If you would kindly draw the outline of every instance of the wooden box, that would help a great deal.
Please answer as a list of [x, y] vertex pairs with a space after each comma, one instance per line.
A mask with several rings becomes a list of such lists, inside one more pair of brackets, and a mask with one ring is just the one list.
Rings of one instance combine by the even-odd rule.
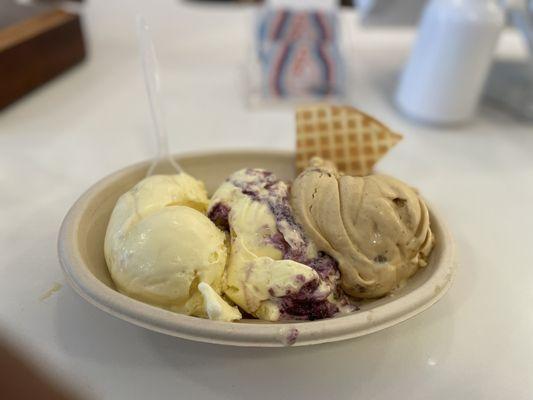
[[0, 20], [0, 109], [4, 108], [30, 91], [48, 81], [67, 69], [83, 60], [86, 53], [79, 16], [59, 10], [38, 7], [30, 8], [13, 5], [7, 11], [3, 8]]

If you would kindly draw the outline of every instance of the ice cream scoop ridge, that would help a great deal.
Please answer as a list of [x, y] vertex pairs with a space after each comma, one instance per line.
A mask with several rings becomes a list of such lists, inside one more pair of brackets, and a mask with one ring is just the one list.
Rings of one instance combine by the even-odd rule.
[[371, 175], [363, 177], [355, 177], [339, 174], [333, 165], [315, 158], [311, 165], [299, 175], [293, 183], [291, 191], [291, 202], [297, 221], [304, 229], [309, 238], [315, 243], [318, 249], [332, 256], [338, 261], [341, 274], [342, 287], [346, 293], [359, 298], [375, 298], [386, 294], [400, 285], [417, 271], [419, 267], [425, 266], [434, 243], [434, 238], [430, 226], [429, 212], [424, 202], [414, 189], [394, 178], [383, 175]]
[[255, 169], [244, 169], [234, 173], [220, 186], [211, 199], [208, 215], [220, 228], [229, 231], [231, 240], [230, 257], [227, 265], [225, 294], [247, 312], [259, 318], [273, 321], [281, 319], [316, 319], [330, 317], [339, 312], [353, 310], [346, 297], [338, 289], [340, 274], [335, 260], [322, 252], [318, 252], [312, 243], [305, 236], [303, 231], [294, 219], [289, 199], [289, 186], [267, 170]]

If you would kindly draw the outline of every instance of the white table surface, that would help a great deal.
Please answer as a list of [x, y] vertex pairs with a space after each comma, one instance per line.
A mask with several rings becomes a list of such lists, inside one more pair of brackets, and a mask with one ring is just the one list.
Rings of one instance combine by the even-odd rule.
[[[407, 56], [413, 32], [388, 30], [366, 31], [357, 27], [351, 66], [350, 103], [369, 111], [406, 136], [381, 164], [380, 169], [416, 185], [446, 217], [457, 243], [460, 268], [450, 292], [438, 304], [415, 318], [400, 325], [369, 336], [340, 343], [301, 348], [273, 349], [246, 349], [196, 343], [156, 334], [114, 318], [86, 303], [65, 284], [56, 256], [56, 237], [61, 220], [74, 200], [94, 181], [126, 165], [150, 157], [154, 149], [138, 60], [133, 15], [141, 8], [152, 25], [162, 67], [172, 151], [179, 152], [232, 148], [292, 149], [294, 125], [291, 110], [250, 111], [245, 107], [240, 72], [250, 25], [251, 8], [181, 5], [175, 1], [89, 1], [85, 10], [85, 25], [90, 47], [89, 60], [0, 114], [0, 335], [22, 348], [53, 378], [67, 383], [91, 399], [300, 399], [323, 398], [346, 399], [530, 399], [533, 395], [533, 127], [485, 105], [471, 125], [453, 129], [436, 129], [411, 123], [396, 112], [390, 102], [395, 76]], [[506, 58], [523, 55], [519, 39], [507, 33], [498, 49]], [[57, 282], [64, 285], [58, 292], [41, 301], [41, 296]]]

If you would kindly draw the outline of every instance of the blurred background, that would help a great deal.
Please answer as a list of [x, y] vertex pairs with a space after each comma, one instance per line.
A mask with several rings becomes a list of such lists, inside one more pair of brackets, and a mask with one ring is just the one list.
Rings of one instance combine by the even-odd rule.
[[[190, 58], [182, 51], [194, 49], [197, 57], [214, 57], [208, 46], [224, 46], [227, 41], [232, 43], [231, 55], [227, 53], [244, 72], [242, 98], [250, 105], [275, 105], [321, 99], [349, 100], [356, 95], [353, 73], [366, 60], [357, 58], [356, 54], [364, 36], [377, 40], [379, 33], [395, 31], [398, 35], [411, 38], [402, 41], [410, 46], [413, 42], [419, 46], [408, 47], [407, 55], [390, 63], [396, 63], [390, 96], [399, 108], [412, 118], [432, 124], [467, 121], [472, 119], [480, 99], [491, 100], [516, 116], [532, 120], [531, 59], [533, 2], [525, 0], [478, 1], [468, 0], [457, 2], [414, 0], [395, 1], [372, 0], [347, 1], [317, 0], [301, 2], [287, 0], [257, 1], [190, 1], [174, 2], [174, 9], [166, 12], [168, 20], [154, 20], [152, 28], [158, 54], [164, 61], [161, 68], [165, 70], [182, 55], [176, 67], [184, 67]], [[157, 14], [163, 7], [148, 7], [141, 2], [126, 3], [110, 2], [106, 11], [97, 1], [53, 1], [3, 0], [0, 15], [2, 46], [0, 69], [3, 78], [3, 89], [0, 94], [0, 109], [6, 107], [70, 68], [80, 64], [89, 56], [95, 60], [110, 59], [111, 53], [99, 58], [99, 52], [123, 39], [123, 51], [135, 51], [135, 16]], [[520, 39], [521, 54], [517, 60], [506, 60], [493, 54], [504, 30], [515, 30]], [[230, 13], [248, 15], [238, 23], [227, 21], [234, 37], [216, 31], [210, 24], [224, 24], [224, 18]], [[463, 89], [454, 91], [443, 89], [449, 82], [462, 83], [476, 81]], [[299, 58], [303, 66], [298, 73], [292, 72], [292, 63]], [[168, 78], [163, 91], [170, 93], [172, 89], [172, 78]], [[199, 19], [193, 29], [186, 13]], [[462, 101], [464, 112], [449, 106]], [[324, 69], [333, 74], [328, 79], [319, 76]], [[270, 87], [268, 81], [278, 80], [280, 88]], [[441, 97], [440, 104], [426, 104], [435, 97]], [[286, 70], [275, 70], [280, 62]], [[207, 35], [213, 40], [201, 42]], [[421, 88], [431, 86], [431, 93]], [[174, 25], [169, 22], [175, 13]], [[427, 85], [439, 81], [442, 85]], [[164, 60], [169, 55], [173, 60]]]

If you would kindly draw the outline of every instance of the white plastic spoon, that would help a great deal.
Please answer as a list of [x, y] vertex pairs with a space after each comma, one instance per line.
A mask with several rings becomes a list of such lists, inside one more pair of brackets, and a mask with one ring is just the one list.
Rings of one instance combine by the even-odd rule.
[[137, 22], [139, 46], [144, 78], [147, 95], [150, 107], [150, 111], [154, 126], [154, 132], [156, 137], [157, 151], [155, 158], [147, 172], [147, 176], [153, 175], [158, 173], [162, 174], [179, 173], [183, 170], [171, 156], [169, 152], [168, 136], [164, 126], [163, 111], [161, 106], [160, 81], [158, 64], [154, 46], [150, 34], [149, 27], [142, 16], [137, 16]]

